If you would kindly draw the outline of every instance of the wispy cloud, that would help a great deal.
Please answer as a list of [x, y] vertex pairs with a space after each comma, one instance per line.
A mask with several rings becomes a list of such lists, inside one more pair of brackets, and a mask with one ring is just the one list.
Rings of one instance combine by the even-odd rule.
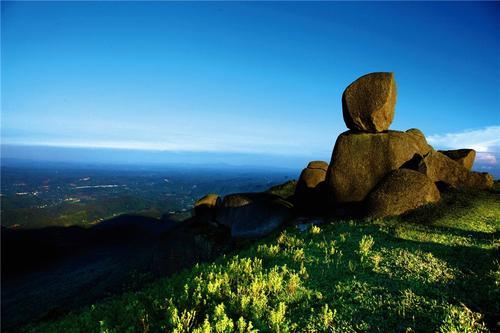
[[[467, 130], [462, 132], [442, 134], [443, 135], [431, 135], [427, 138], [429, 143], [439, 149], [451, 149], [470, 148], [482, 153], [495, 152], [500, 148], [500, 126], [490, 126], [481, 129]], [[482, 156], [486, 156], [483, 153]]]
[[497, 163], [497, 159], [494, 153], [486, 152], [478, 152], [476, 156], [476, 162], [486, 165], [496, 165]]

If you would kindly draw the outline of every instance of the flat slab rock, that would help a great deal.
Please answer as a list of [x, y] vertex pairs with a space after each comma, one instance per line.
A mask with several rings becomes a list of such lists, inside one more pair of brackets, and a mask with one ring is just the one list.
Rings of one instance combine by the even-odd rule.
[[217, 210], [216, 219], [217, 222], [230, 228], [232, 238], [257, 238], [265, 236], [278, 228], [293, 217], [293, 205], [279, 196], [268, 193], [240, 193], [226, 196], [223, 201], [221, 207]]
[[342, 96], [342, 105], [344, 121], [349, 129], [358, 131], [375, 133], [388, 130], [393, 120], [394, 116], [397, 93], [397, 88], [393, 73], [385, 72], [378, 72], [365, 75], [357, 79], [346, 88]]

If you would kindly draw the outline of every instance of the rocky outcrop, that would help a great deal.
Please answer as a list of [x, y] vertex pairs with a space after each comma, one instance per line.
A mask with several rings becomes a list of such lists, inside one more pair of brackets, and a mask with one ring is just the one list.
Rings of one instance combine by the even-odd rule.
[[231, 237], [236, 238], [256, 238], [265, 236], [281, 226], [293, 216], [293, 205], [279, 196], [263, 192], [265, 193], [248, 193], [232, 194], [225, 197], [220, 208], [217, 210], [216, 221], [222, 225], [229, 227], [231, 231]]
[[466, 169], [471, 170], [474, 162], [475, 160], [476, 154], [475, 150], [471, 149], [459, 149], [457, 150], [439, 150], [437, 151], [441, 153], [452, 159], [466, 168]]
[[420, 131], [412, 129], [406, 132], [394, 131], [389, 131], [385, 133], [362, 133], [351, 131], [344, 132], [337, 139], [332, 155], [330, 164], [327, 173], [326, 184], [332, 200], [337, 203], [356, 202], [363, 201], [367, 195], [377, 184], [380, 180], [390, 172], [397, 169], [416, 154], [424, 155], [431, 150], [423, 135]]
[[435, 182], [441, 182], [453, 187], [469, 187], [483, 189], [487, 189], [493, 187], [493, 178], [490, 174], [473, 172], [469, 171], [466, 167], [445, 155], [437, 151], [433, 150], [419, 158], [419, 159], [416, 169], [425, 175]]
[[352, 130], [376, 133], [388, 130], [393, 120], [397, 93], [396, 85], [393, 73], [379, 72], [365, 75], [357, 79], [346, 88], [342, 96], [342, 107], [344, 120], [348, 128]]
[[366, 201], [367, 215], [374, 217], [382, 217], [402, 214], [429, 203], [434, 203], [440, 201], [440, 194], [434, 182], [423, 174], [414, 170], [404, 169], [399, 169], [386, 176], [368, 196]]
[[456, 187], [490, 188], [493, 184], [493, 177], [486, 173], [471, 172], [476, 152], [471, 149], [436, 151], [428, 144], [424, 134], [420, 130], [413, 128], [404, 132], [389, 130], [394, 116], [397, 90], [393, 73], [379, 72], [365, 75], [357, 79], [346, 88], [342, 96], [342, 105], [344, 121], [350, 130], [339, 135], [335, 143], [330, 162], [312, 161], [302, 170], [298, 183], [290, 182], [271, 188], [265, 193], [245, 193], [226, 196], [220, 206], [212, 200], [209, 205], [215, 207], [217, 224], [230, 228], [232, 237], [258, 237], [266, 235], [286, 222], [292, 215], [292, 201], [297, 214], [320, 215], [326, 212], [342, 216], [358, 216], [367, 211], [370, 216], [398, 215], [428, 203], [437, 202], [440, 198], [439, 188]]

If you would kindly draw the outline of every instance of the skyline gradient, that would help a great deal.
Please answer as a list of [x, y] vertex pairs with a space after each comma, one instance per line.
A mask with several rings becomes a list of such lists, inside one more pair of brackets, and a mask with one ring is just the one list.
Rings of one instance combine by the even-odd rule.
[[346, 130], [341, 111], [341, 95], [346, 86], [361, 75], [376, 71], [394, 71], [399, 90], [395, 116], [391, 129], [420, 128], [436, 148], [474, 148], [491, 160], [500, 149], [500, 9], [499, 3], [399, 2], [392, 3], [294, 2], [1, 2], [2, 72], [2, 114], [1, 131], [2, 145], [42, 146], [213, 153], [223, 160], [222, 153], [299, 156], [328, 160], [337, 135]]

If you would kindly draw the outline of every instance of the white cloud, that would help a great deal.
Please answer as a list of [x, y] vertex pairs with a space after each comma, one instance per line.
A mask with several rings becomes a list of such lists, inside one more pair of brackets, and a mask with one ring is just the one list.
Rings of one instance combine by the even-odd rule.
[[492, 153], [484, 152], [477, 153], [476, 160], [479, 163], [487, 165], [495, 165], [497, 164], [497, 160], [495, 155]]
[[[449, 133], [441, 135], [431, 135], [427, 138], [429, 143], [439, 149], [453, 149], [468, 148], [476, 150], [478, 152], [495, 152], [500, 146], [500, 126], [491, 126], [480, 129], [470, 130], [456, 133]], [[480, 154], [477, 156], [482, 155], [482, 158], [491, 160], [491, 157], [485, 157], [488, 155]], [[494, 158], [496, 157], [490, 154]]]

